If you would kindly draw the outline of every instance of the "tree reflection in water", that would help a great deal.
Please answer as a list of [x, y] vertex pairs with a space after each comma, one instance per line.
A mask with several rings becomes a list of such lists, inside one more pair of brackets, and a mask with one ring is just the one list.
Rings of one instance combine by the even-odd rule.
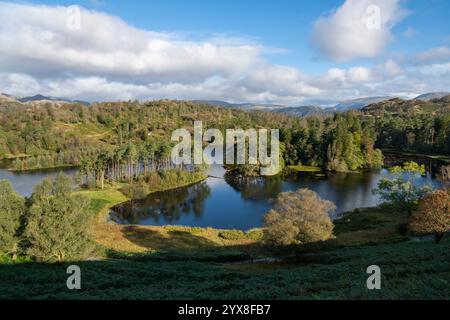
[[253, 201], [263, 201], [265, 202], [269, 199], [274, 199], [277, 195], [283, 191], [283, 176], [281, 175], [274, 176], [268, 177], [245, 177], [240, 175], [230, 174], [227, 173], [224, 178], [227, 183], [236, 191], [240, 193], [242, 198], [246, 200]]
[[122, 224], [139, 224], [142, 220], [151, 219], [156, 225], [162, 220], [169, 224], [173, 224], [180, 220], [183, 214], [188, 215], [192, 213], [197, 217], [201, 217], [203, 213], [204, 202], [209, 196], [211, 191], [209, 186], [204, 182], [192, 186], [171, 190], [168, 192], [160, 192], [153, 194], [142, 200], [133, 200], [116, 206], [112, 208], [111, 218], [115, 221]]

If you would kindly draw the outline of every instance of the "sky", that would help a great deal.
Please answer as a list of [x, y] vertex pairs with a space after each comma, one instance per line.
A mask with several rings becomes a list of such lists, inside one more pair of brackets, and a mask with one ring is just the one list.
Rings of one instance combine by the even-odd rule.
[[93, 101], [141, 99], [194, 99], [223, 100], [232, 102], [276, 103], [294, 106], [312, 104], [330, 106], [344, 100], [373, 96], [394, 96], [409, 98], [428, 92], [447, 91], [450, 86], [450, 0], [328, 0], [324, 1], [288, 0], [269, 1], [259, 0], [179, 0], [121, 1], [117, 0], [53, 1], [0, 1], [0, 92], [21, 96], [40, 94], [63, 98]]

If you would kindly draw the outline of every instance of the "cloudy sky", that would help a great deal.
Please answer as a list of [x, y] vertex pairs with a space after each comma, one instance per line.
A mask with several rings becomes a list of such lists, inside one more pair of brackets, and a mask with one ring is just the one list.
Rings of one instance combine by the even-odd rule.
[[234, 102], [276, 103], [294, 105], [314, 104], [331, 105], [338, 101], [369, 96], [389, 96], [413, 97], [426, 92], [450, 90], [450, 0], [335, 0], [319, 1], [279, 0], [275, 1], [253, 0], [175, 0], [127, 1], [87, 0], [78, 2], [64, 1], [26, 1], [0, 2], [0, 91], [18, 96], [41, 94], [64, 98], [81, 99], [90, 101], [169, 98], [178, 99], [213, 99]]

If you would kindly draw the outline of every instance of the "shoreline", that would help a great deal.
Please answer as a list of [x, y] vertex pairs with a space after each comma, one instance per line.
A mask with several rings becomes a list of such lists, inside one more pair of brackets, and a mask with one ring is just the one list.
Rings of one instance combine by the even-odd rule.
[[14, 173], [24, 173], [31, 172], [29, 173], [40, 171], [52, 171], [52, 170], [56, 171], [59, 169], [63, 170], [66, 169], [75, 169], [79, 168], [79, 166], [71, 165], [64, 165], [66, 166], [47, 167], [38, 168], [32, 169], [18, 169], [6, 168], [7, 171]]
[[411, 157], [426, 158], [430, 160], [442, 161], [443, 163], [450, 164], [450, 155], [438, 154], [428, 154], [416, 153], [404, 151], [399, 151], [387, 149], [386, 150], [382, 150], [384, 155], [385, 154], [389, 154], [402, 156]]

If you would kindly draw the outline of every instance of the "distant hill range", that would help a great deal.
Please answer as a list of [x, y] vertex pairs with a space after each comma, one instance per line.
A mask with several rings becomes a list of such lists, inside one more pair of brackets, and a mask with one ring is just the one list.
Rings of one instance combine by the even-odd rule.
[[80, 100], [73, 100], [51, 97], [41, 95], [37, 95], [26, 97], [16, 97], [8, 94], [2, 93], [0, 96], [0, 102], [11, 102], [20, 103], [24, 104], [31, 105], [49, 104], [60, 105], [68, 103], [79, 103], [89, 105], [89, 102], [84, 101]]
[[351, 110], [359, 110], [369, 105], [392, 99], [392, 97], [385, 96], [383, 97], [374, 97], [362, 98], [350, 100], [345, 101], [338, 104], [333, 108], [334, 110], [339, 112], [343, 112]]
[[369, 98], [364, 98], [345, 101], [340, 103], [334, 107], [325, 108], [320, 106], [312, 105], [292, 107], [280, 105], [268, 104], [245, 103], [239, 104], [231, 103], [223, 101], [209, 100], [194, 100], [193, 102], [216, 106], [222, 107], [233, 108], [256, 111], [256, 110], [284, 114], [294, 116], [305, 116], [327, 114], [346, 111], [356, 109], [361, 109], [364, 107], [373, 103], [379, 102], [391, 99], [391, 97], [371, 97]]
[[395, 98], [377, 103], [369, 105], [360, 110], [364, 113], [377, 116], [381, 116], [385, 114], [409, 115], [418, 114], [428, 114], [441, 115], [450, 113], [450, 95], [445, 95], [440, 98], [424, 99], [420, 99], [416, 98], [411, 100], [404, 100], [399, 98]]
[[[227, 108], [234, 108], [252, 111], [260, 111], [276, 113], [292, 116], [304, 117], [314, 115], [323, 115], [344, 112], [351, 110], [360, 110], [367, 113], [400, 112], [414, 112], [420, 110], [427, 110], [431, 112], [438, 112], [443, 106], [438, 104], [450, 104], [450, 92], [433, 92], [424, 94], [410, 100], [407, 100], [386, 96], [361, 98], [344, 101], [333, 107], [324, 107], [316, 105], [294, 106], [290, 106], [275, 104], [247, 103], [233, 103], [217, 100], [193, 100], [190, 102]], [[17, 97], [3, 93], [0, 96], [0, 103], [4, 105], [13, 103], [26, 106], [29, 105], [33, 106], [37, 105], [50, 104], [57, 106], [69, 103], [80, 103], [86, 105], [90, 105], [90, 103], [82, 100], [73, 100], [40, 95], [41, 94], [27, 97]]]
[[415, 100], [429, 101], [437, 99], [441, 99], [445, 97], [450, 95], [450, 92], [436, 92], [434, 93], [429, 93], [421, 95], [415, 98]]
[[216, 106], [231, 108], [236, 108], [255, 111], [256, 110], [283, 114], [293, 116], [299, 116], [301, 117], [313, 115], [321, 115], [345, 112], [351, 110], [371, 110], [381, 108], [384, 106], [391, 106], [388, 109], [395, 105], [402, 105], [402, 107], [416, 105], [418, 101], [424, 102], [428, 102], [436, 100], [440, 100], [440, 102], [444, 102], [450, 97], [450, 93], [442, 92], [435, 92], [421, 95], [411, 100], [407, 100], [386, 96], [361, 98], [344, 101], [333, 107], [326, 108], [319, 106], [304, 106], [292, 107], [280, 105], [270, 104], [242, 103], [242, 104], [213, 100], [194, 100], [193, 102]]

